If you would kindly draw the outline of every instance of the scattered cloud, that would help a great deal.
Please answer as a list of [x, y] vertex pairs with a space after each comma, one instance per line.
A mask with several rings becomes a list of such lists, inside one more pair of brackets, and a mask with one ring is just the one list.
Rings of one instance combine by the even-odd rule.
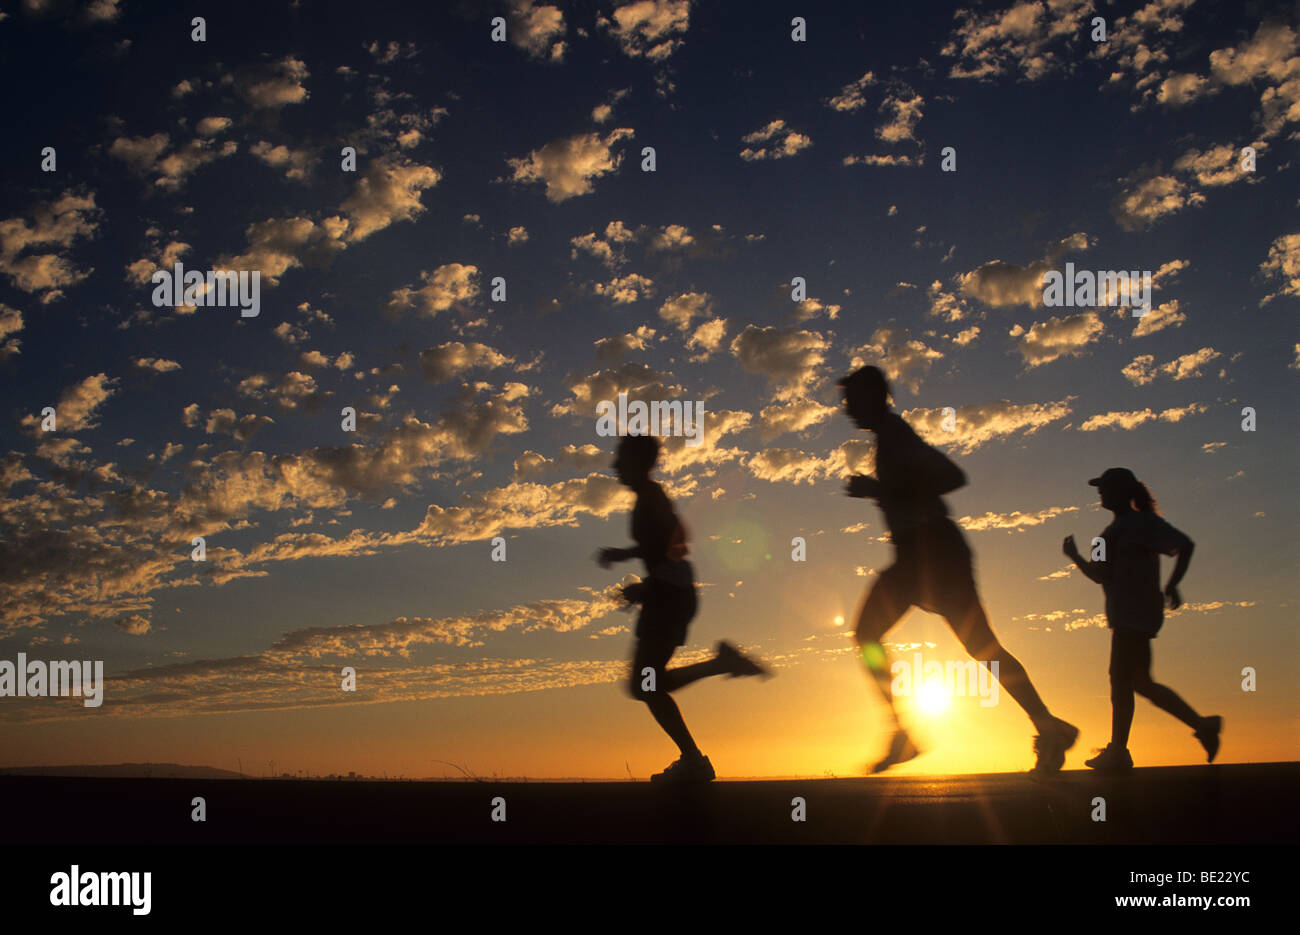
[[1139, 356], [1123, 368], [1122, 373], [1132, 383], [1139, 386], [1151, 383], [1161, 376], [1166, 376], [1175, 381], [1179, 381], [1201, 376], [1203, 367], [1209, 362], [1223, 356], [1211, 347], [1203, 347], [1197, 351], [1182, 355], [1164, 364], [1156, 365], [1154, 356], [1149, 354]]
[[683, 38], [689, 27], [690, 0], [634, 0], [615, 9], [610, 17], [597, 16], [597, 25], [611, 34], [618, 43], [624, 54], [632, 58], [642, 57], [658, 62], [666, 60], [684, 44]]
[[511, 158], [507, 160], [513, 171], [512, 181], [523, 183], [541, 182], [545, 184], [547, 199], [555, 204], [594, 191], [593, 180], [614, 172], [621, 165], [622, 155], [611, 151], [616, 144], [633, 136], [633, 130], [626, 128], [613, 129], [603, 137], [596, 133], [584, 133], [552, 141], [522, 158]]
[[742, 141], [747, 145], [740, 152], [740, 157], [747, 162], [786, 158], [794, 155], [812, 145], [812, 140], [806, 135], [795, 131], [786, 125], [782, 118], [770, 121], [766, 126], [743, 137]]
[[1064, 318], [1052, 317], [1044, 322], [1034, 323], [1028, 330], [1017, 323], [1008, 333], [1015, 339], [1015, 346], [1028, 368], [1034, 368], [1066, 356], [1082, 356], [1090, 345], [1104, 332], [1104, 324], [1096, 312], [1089, 311]]

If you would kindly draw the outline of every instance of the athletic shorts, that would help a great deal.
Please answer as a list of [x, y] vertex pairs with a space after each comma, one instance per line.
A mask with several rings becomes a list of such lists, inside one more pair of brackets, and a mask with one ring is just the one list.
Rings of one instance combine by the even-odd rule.
[[1138, 672], [1149, 672], [1151, 663], [1151, 650], [1150, 641], [1153, 637], [1140, 631], [1122, 627], [1112, 628], [1112, 640], [1108, 674], [1112, 683], [1124, 685], [1131, 684]]
[[685, 588], [670, 584], [654, 577], [644, 579], [646, 589], [635, 631], [636, 639], [666, 646], [673, 649], [685, 643], [689, 625], [699, 608], [695, 587]]
[[931, 612], [947, 615], [966, 609], [976, 593], [973, 572], [972, 554], [959, 528], [951, 520], [943, 519], [927, 523], [894, 538], [896, 549], [896, 562], [881, 573], [878, 586], [887, 586], [898, 602], [914, 605]]

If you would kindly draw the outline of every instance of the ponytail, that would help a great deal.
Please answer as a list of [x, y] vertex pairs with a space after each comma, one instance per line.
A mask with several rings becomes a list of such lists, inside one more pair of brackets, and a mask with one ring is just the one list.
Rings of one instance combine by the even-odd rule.
[[1159, 514], [1157, 503], [1147, 486], [1141, 482], [1137, 482], [1133, 492], [1132, 499], [1135, 509], [1141, 512], [1146, 512], [1155, 514]]

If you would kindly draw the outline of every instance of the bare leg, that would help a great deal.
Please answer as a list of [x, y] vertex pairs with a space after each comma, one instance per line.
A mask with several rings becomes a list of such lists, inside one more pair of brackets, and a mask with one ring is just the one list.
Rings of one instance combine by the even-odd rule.
[[1195, 730], [1199, 730], [1202, 726], [1203, 718], [1174, 691], [1169, 687], [1155, 682], [1151, 679], [1150, 668], [1152, 657], [1149, 639], [1145, 643], [1145, 651], [1139, 658], [1139, 663], [1134, 672], [1133, 690]]
[[888, 656], [880, 642], [884, 636], [910, 608], [911, 602], [902, 596], [895, 565], [881, 573], [867, 595], [859, 612], [855, 633], [860, 658], [886, 705], [895, 730], [901, 729], [891, 688], [892, 680]]
[[977, 595], [972, 591], [963, 609], [946, 618], [967, 651], [975, 660], [997, 664], [996, 673], [999, 682], [1018, 703], [1037, 727], [1052, 718], [1025, 670], [1018, 660], [1002, 646], [991, 629], [984, 609]]
[[[629, 689], [634, 698], [644, 702], [657, 722], [678, 747], [684, 757], [691, 758], [702, 755], [685, 724], [679, 708], [669, 693], [672, 689], [668, 687], [672, 679], [672, 672], [666, 668], [674, 647], [646, 640], [638, 640], [629, 681]], [[652, 669], [656, 684], [652, 690], [647, 686], [648, 675], [644, 669]], [[682, 669], [696, 669], [694, 665]]]
[[643, 699], [652, 714], [661, 727], [665, 731], [678, 747], [683, 756], [689, 758], [698, 757], [702, 755], [685, 724], [679, 708], [670, 695], [664, 692]]
[[724, 665], [716, 656], [714, 659], [669, 669], [661, 674], [660, 686], [662, 691], [670, 693], [703, 678], [725, 674], [726, 670]]
[[1112, 731], [1111, 746], [1118, 750], [1126, 750], [1135, 708], [1134, 693], [1134, 667], [1141, 664], [1141, 645], [1147, 642], [1144, 636], [1116, 628], [1112, 633], [1112, 645], [1109, 669], [1112, 709]]

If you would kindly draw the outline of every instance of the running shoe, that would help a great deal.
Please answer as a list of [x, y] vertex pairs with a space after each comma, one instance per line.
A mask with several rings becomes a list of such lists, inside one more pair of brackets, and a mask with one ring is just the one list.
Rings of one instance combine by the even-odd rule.
[[900, 728], [896, 730], [891, 739], [890, 746], [885, 756], [871, 767], [870, 772], [874, 774], [882, 772], [897, 764], [907, 761], [919, 755], [921, 751], [912, 741], [908, 734]]
[[1108, 745], [1084, 763], [1089, 767], [1104, 772], [1124, 772], [1132, 769], [1133, 763], [1129, 750]]
[[1058, 772], [1064, 764], [1066, 751], [1072, 747], [1077, 739], [1079, 731], [1076, 727], [1058, 718], [1051, 718], [1047, 724], [1041, 725], [1040, 732], [1034, 739], [1034, 748], [1037, 758], [1033, 772], [1042, 774]]
[[1207, 755], [1207, 762], [1213, 762], [1218, 752], [1222, 727], [1222, 718], [1218, 716], [1210, 716], [1203, 719], [1202, 728], [1194, 732], [1194, 735], [1204, 748]]
[[705, 783], [715, 779], [715, 773], [708, 758], [703, 755], [691, 758], [682, 757], [661, 772], [651, 776], [651, 782], [672, 783]]
[[716, 657], [723, 665], [725, 671], [730, 678], [764, 675], [770, 674], [766, 668], [743, 654], [730, 643], [724, 641], [717, 643], [716, 652]]

